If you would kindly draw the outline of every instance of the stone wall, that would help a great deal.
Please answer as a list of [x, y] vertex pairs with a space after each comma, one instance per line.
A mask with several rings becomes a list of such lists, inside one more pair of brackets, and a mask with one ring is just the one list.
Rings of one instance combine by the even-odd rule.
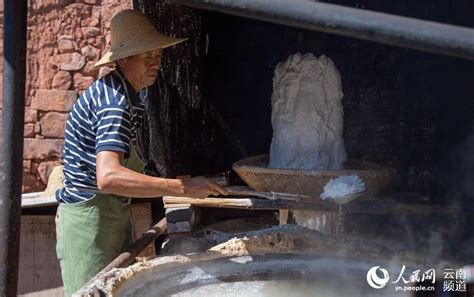
[[[90, 67], [106, 52], [109, 39], [108, 35], [110, 20], [114, 14], [121, 10], [132, 7], [132, 0], [75, 0], [29, 0], [28, 23], [27, 71], [25, 122], [24, 131], [23, 192], [34, 192], [43, 190], [52, 169], [62, 163], [65, 124], [68, 116], [68, 112], [80, 93], [90, 85], [99, 75], [99, 71], [91, 71]], [[0, 99], [0, 110], [2, 105]]]

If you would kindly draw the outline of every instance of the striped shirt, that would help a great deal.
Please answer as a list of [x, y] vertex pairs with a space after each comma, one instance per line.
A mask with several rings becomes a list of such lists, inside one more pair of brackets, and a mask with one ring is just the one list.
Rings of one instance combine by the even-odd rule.
[[108, 151], [121, 152], [128, 156], [130, 143], [135, 141], [137, 129], [142, 122], [144, 111], [144, 106], [139, 97], [127, 80], [116, 70], [97, 80], [78, 98], [70, 113], [66, 124], [64, 152], [64, 172], [65, 178], [64, 187], [56, 192], [56, 199], [63, 203], [74, 203], [91, 199], [98, 190], [96, 178], [96, 155], [102, 151]]

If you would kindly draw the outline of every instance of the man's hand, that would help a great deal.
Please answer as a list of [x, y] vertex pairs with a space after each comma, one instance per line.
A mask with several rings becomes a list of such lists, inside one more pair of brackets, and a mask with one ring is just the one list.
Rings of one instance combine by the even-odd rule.
[[181, 179], [181, 181], [184, 187], [184, 196], [194, 197], [199, 198], [205, 198], [212, 195], [216, 196], [221, 194], [226, 195], [228, 194], [226, 190], [222, 187], [206, 178], [200, 176], [200, 177], [189, 178]]
[[97, 154], [96, 165], [97, 186], [101, 191], [127, 197], [137, 197], [180, 196], [189, 197], [204, 198], [209, 196], [222, 194], [227, 196], [227, 191], [222, 187], [215, 183], [203, 177], [175, 179], [160, 178], [149, 176], [135, 172], [122, 166], [123, 154], [121, 153], [109, 151], [102, 151]]

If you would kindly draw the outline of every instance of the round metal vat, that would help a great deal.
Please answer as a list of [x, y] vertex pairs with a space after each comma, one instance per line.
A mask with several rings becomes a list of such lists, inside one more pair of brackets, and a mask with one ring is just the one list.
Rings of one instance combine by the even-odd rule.
[[[204, 296], [208, 297], [217, 296], [273, 296], [393, 296], [395, 289], [389, 283], [384, 289], [374, 289], [368, 285], [366, 279], [368, 270], [374, 266], [380, 265], [380, 261], [369, 261], [347, 258], [284, 254], [273, 254], [270, 255], [231, 257], [185, 263], [179, 263], [169, 266], [157, 266], [139, 273], [121, 284], [112, 295], [121, 297], [136, 296]], [[388, 264], [384, 267], [394, 274], [400, 271], [400, 266], [389, 266]], [[397, 296], [410, 296], [403, 294], [397, 294]]]

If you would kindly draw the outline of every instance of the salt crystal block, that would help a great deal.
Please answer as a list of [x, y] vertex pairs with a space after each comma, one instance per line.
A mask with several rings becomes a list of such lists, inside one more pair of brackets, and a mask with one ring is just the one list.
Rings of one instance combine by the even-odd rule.
[[298, 53], [289, 57], [286, 61], [276, 65], [273, 81], [272, 108], [272, 117], [273, 137], [270, 150], [269, 168], [303, 169], [310, 170], [341, 170], [347, 158], [343, 138], [343, 107], [341, 101], [343, 97], [340, 74], [331, 59], [323, 55], [319, 59], [310, 53], [303, 55]]

